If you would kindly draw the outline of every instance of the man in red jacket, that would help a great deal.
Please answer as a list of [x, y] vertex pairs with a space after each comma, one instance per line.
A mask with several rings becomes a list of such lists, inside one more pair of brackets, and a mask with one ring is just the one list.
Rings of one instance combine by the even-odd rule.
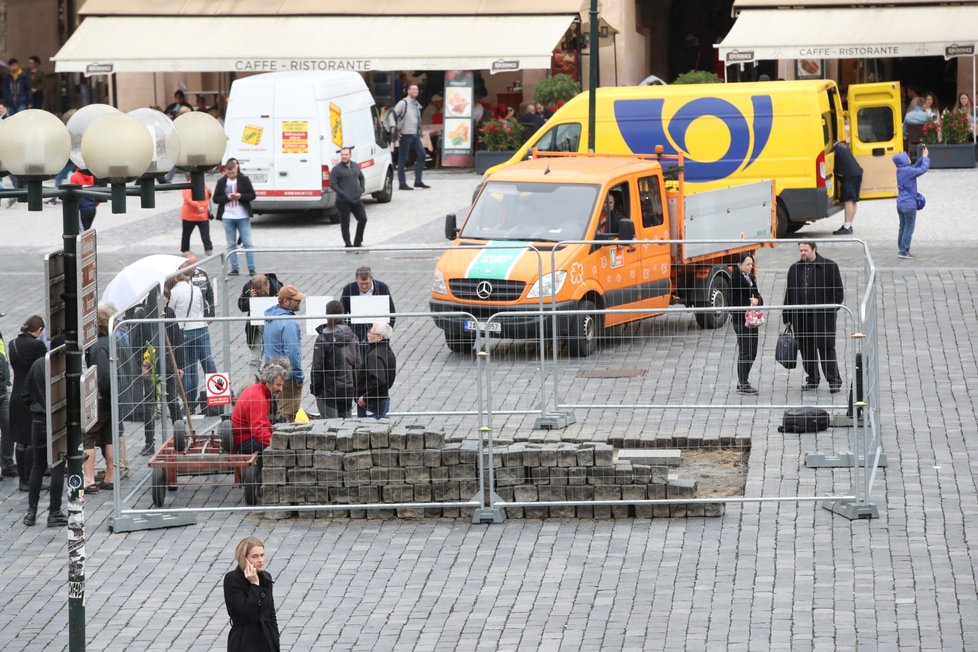
[[272, 404], [271, 397], [281, 394], [288, 371], [280, 365], [270, 362], [263, 367], [259, 375], [259, 382], [250, 386], [241, 393], [232, 412], [231, 419], [233, 430], [233, 442], [232, 451], [236, 453], [245, 453], [260, 452], [270, 444], [272, 435], [272, 424], [271, 420]]

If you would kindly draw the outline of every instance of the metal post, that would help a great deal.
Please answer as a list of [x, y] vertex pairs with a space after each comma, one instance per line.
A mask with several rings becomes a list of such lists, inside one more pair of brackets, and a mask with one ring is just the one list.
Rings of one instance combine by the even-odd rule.
[[68, 620], [69, 648], [71, 652], [85, 651], [85, 549], [83, 475], [83, 438], [81, 428], [81, 393], [82, 353], [79, 346], [79, 315], [76, 243], [79, 232], [79, 217], [78, 200], [74, 190], [79, 186], [63, 185], [63, 242], [65, 265], [65, 342], [66, 364], [68, 501]]
[[588, 151], [592, 153], [595, 151], [595, 125], [596, 103], [596, 90], [599, 83], [599, 63], [598, 8], [598, 0], [591, 0], [589, 15], [590, 24], [589, 35], [589, 88], [588, 121]]

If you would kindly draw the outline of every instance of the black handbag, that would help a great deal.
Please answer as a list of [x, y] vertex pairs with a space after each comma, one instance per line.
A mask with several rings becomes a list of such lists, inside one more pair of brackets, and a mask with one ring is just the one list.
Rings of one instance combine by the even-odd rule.
[[810, 406], [796, 408], [790, 408], [784, 412], [782, 423], [778, 428], [778, 432], [785, 433], [814, 433], [829, 429], [830, 415], [826, 410]]
[[792, 327], [789, 324], [779, 335], [776, 347], [775, 356], [777, 362], [787, 369], [794, 369], [797, 365], [797, 359], [799, 351], [797, 341], [793, 333]]

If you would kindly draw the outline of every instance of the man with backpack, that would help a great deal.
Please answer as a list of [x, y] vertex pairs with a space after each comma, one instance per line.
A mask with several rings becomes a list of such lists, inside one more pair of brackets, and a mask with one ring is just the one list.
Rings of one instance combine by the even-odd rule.
[[361, 363], [359, 343], [352, 330], [340, 316], [345, 315], [342, 303], [334, 300], [329, 302], [326, 307], [327, 322], [316, 328], [318, 335], [315, 344], [311, 372], [311, 392], [315, 396], [320, 414], [325, 418], [349, 418], [352, 413], [352, 405], [355, 398], [355, 373]]
[[422, 130], [421, 107], [417, 99], [419, 89], [417, 84], [411, 84], [408, 88], [407, 96], [400, 100], [393, 109], [396, 125], [395, 142], [399, 148], [398, 159], [398, 177], [400, 190], [414, 190], [407, 184], [405, 171], [407, 160], [412, 151], [415, 155], [415, 171], [414, 188], [426, 189], [431, 187], [423, 183], [422, 178], [425, 162], [425, 153], [422, 141]]

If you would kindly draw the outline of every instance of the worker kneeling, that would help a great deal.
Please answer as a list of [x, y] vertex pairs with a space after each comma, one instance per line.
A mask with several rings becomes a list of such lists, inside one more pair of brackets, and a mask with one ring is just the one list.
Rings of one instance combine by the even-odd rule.
[[259, 371], [259, 381], [245, 389], [240, 395], [232, 412], [231, 419], [233, 430], [233, 438], [232, 453], [246, 453], [260, 452], [270, 445], [272, 434], [272, 423], [271, 416], [273, 408], [272, 396], [278, 396], [282, 391], [289, 371], [275, 362], [269, 362]]

